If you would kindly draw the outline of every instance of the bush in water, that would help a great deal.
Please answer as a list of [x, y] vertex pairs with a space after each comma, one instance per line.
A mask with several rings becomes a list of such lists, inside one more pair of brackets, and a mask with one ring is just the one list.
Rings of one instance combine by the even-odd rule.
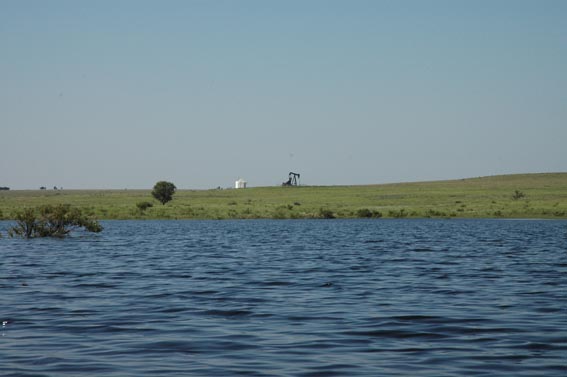
[[103, 228], [97, 221], [85, 215], [77, 208], [73, 208], [69, 205], [63, 204], [57, 205], [47, 205], [36, 208], [27, 208], [15, 213], [16, 225], [12, 227], [8, 230], [8, 234], [12, 237], [32, 238], [41, 237], [55, 237], [62, 238], [66, 236], [73, 230], [79, 228], [83, 228], [87, 231], [94, 232], [100, 232]]

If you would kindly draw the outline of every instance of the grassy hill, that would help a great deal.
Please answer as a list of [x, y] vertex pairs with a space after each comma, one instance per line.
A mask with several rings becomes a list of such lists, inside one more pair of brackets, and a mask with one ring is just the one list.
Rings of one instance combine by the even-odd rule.
[[[388, 218], [410, 217], [505, 218], [558, 218], [567, 219], [567, 173], [507, 175], [455, 180], [356, 186], [263, 187], [235, 190], [178, 190], [173, 200], [164, 206], [151, 198], [150, 190], [126, 190], [0, 191], [0, 219], [11, 219], [15, 210], [45, 204], [67, 203], [81, 208], [100, 219], [182, 219], [313, 218], [334, 217], [341, 218], [374, 217], [380, 216]], [[154, 206], [143, 211], [135, 205], [143, 201], [152, 202]]]

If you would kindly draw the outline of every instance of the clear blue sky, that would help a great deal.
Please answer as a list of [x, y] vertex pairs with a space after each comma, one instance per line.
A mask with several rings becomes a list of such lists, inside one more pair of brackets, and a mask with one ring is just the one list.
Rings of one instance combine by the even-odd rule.
[[241, 176], [252, 186], [275, 185], [285, 180], [289, 171], [300, 172], [303, 184], [363, 184], [458, 178], [511, 173], [567, 171], [567, 0], [499, 1], [312, 0], [92, 1], [0, 0], [0, 185], [18, 189], [59, 186], [66, 188], [150, 188], [158, 180], [170, 180], [180, 188], [228, 187]]

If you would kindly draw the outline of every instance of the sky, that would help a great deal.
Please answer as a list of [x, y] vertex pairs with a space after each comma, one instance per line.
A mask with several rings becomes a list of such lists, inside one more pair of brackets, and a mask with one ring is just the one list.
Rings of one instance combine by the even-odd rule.
[[353, 185], [464, 178], [501, 174], [567, 171], [567, 1], [557, 0], [445, 0], [185, 0], [181, 1], [105, 0], [0, 0], [0, 185], [22, 190], [56, 186], [68, 189], [123, 189], [150, 188], [159, 180], [169, 180], [181, 189], [202, 189], [233, 186], [236, 179], [244, 178], [251, 187], [277, 185], [286, 180], [290, 171], [300, 173], [302, 185]]

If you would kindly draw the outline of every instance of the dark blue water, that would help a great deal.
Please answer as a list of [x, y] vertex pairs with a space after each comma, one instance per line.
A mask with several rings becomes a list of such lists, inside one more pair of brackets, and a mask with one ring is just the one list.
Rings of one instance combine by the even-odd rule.
[[105, 221], [103, 234], [78, 234], [67, 240], [0, 238], [0, 329], [0, 376], [132, 376], [239, 375], [262, 376], [563, 376], [567, 375], [567, 221], [412, 220], [326, 220], [320, 221]]

